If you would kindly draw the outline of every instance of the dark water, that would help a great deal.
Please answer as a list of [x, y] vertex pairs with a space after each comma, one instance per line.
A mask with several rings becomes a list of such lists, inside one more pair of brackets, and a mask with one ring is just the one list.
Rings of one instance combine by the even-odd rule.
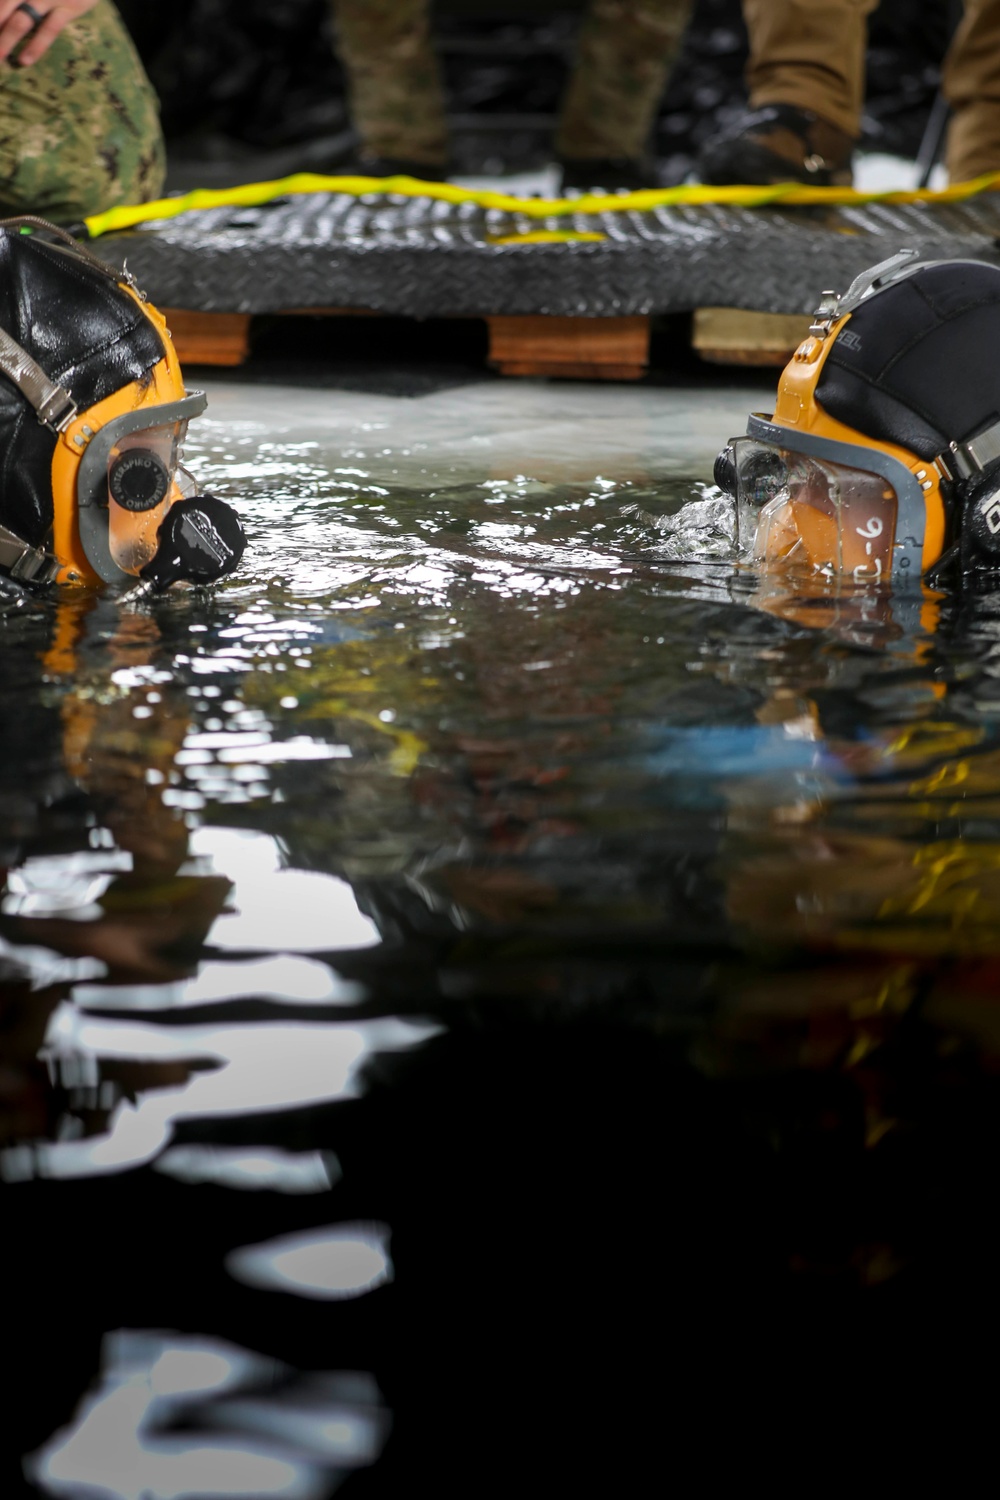
[[700, 477], [610, 472], [590, 482], [436, 475], [423, 486], [348, 451], [334, 467], [308, 444], [251, 445], [247, 437], [205, 441], [202, 472], [243, 499], [254, 548], [241, 575], [210, 597], [8, 603], [3, 618], [0, 1136], [7, 1306], [4, 1495], [19, 1493], [23, 1454], [41, 1494], [78, 1497], [405, 1495], [419, 1483], [447, 1494], [602, 1488], [637, 1495], [686, 1473], [783, 1472], [813, 1442], [827, 1469], [851, 1456], [850, 1423], [926, 1382], [934, 1348], [989, 1329], [995, 1301], [1000, 942], [1000, 603], [989, 593], [915, 601], [858, 591], [798, 595], [735, 570]]

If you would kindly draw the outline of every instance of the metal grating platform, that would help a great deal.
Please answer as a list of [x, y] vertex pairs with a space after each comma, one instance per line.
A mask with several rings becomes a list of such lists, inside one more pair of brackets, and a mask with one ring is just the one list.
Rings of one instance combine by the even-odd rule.
[[[709, 305], [788, 313], [810, 312], [824, 287], [844, 288], [857, 272], [907, 245], [932, 257], [974, 257], [1000, 265], [1000, 194], [988, 193], [961, 204], [892, 205], [884, 202], [840, 208], [742, 208], [684, 206], [539, 219], [464, 203], [457, 205], [428, 198], [320, 193], [276, 201], [264, 207], [199, 211], [94, 241], [95, 251], [118, 266], [125, 262], [152, 299], [161, 305], [207, 312], [265, 313], [300, 308], [358, 307], [403, 316], [541, 315], [603, 317], [681, 312]], [[603, 241], [496, 243], [540, 231], [602, 233]]]

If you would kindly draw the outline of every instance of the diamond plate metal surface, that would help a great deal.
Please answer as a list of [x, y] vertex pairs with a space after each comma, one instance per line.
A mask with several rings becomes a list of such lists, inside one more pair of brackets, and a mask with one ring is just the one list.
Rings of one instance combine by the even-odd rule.
[[[312, 307], [361, 307], [404, 316], [523, 314], [606, 316], [679, 312], [716, 305], [786, 313], [812, 311], [823, 288], [843, 289], [859, 271], [908, 245], [928, 257], [970, 257], [1000, 265], [1000, 203], [993, 193], [956, 205], [894, 205], [879, 203], [834, 209], [697, 207], [684, 206], [545, 219], [422, 198], [324, 193], [280, 200], [261, 208], [223, 208], [191, 213], [95, 241], [94, 249], [113, 264], [125, 262], [156, 304], [202, 311], [260, 313]], [[545, 230], [603, 232], [602, 242], [497, 244], [498, 239]]]

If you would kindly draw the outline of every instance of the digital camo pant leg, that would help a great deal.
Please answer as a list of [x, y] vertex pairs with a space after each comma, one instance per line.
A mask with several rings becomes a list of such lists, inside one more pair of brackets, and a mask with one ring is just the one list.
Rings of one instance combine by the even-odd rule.
[[111, 0], [102, 0], [92, 11], [70, 24], [38, 62], [29, 67], [0, 62], [0, 213], [38, 212], [54, 220], [73, 221], [120, 204], [149, 201], [161, 192], [165, 171], [165, 155], [156, 97], [130, 38]]
[[346, 71], [353, 122], [361, 138], [363, 151], [370, 156], [442, 167], [447, 159], [448, 143], [443, 84], [430, 32], [430, 0], [331, 0], [339, 55]]
[[951, 182], [966, 181], [984, 173], [1000, 171], [1000, 0], [966, 0], [965, 12], [946, 59], [943, 78], [943, 88], [953, 111], [947, 134], [946, 162]]
[[563, 103], [556, 139], [557, 154], [567, 159], [638, 159], [643, 153], [693, 6], [693, 0], [592, 0], [581, 27], [574, 68]]

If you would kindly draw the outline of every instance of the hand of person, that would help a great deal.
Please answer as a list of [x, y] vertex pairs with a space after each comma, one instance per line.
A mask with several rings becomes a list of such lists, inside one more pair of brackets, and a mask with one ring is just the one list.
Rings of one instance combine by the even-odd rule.
[[0, 62], [8, 59], [11, 53], [24, 40], [24, 45], [15, 61], [20, 66], [30, 66], [40, 59], [66, 26], [94, 8], [99, 0], [34, 0], [30, 5], [18, 0], [0, 0]]

